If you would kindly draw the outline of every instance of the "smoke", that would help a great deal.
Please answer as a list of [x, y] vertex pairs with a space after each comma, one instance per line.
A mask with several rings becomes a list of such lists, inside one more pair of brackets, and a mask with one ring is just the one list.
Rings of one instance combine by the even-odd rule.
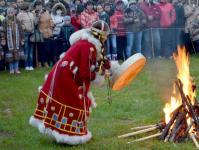
[[170, 100], [170, 99], [172, 92], [173, 88], [173, 84], [176, 78], [177, 72], [176, 66], [174, 61], [172, 60], [174, 59], [169, 60], [167, 59], [164, 59], [160, 60], [152, 60], [149, 64], [149, 73], [151, 77], [152, 85], [155, 89], [156, 90], [158, 95], [159, 95], [161, 100], [166, 100], [166, 101]]

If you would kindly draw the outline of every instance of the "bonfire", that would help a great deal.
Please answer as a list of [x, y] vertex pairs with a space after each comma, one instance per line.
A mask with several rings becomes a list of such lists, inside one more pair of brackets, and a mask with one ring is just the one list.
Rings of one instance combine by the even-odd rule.
[[154, 125], [150, 125], [132, 128], [132, 130], [137, 130], [134, 132], [128, 133], [117, 137], [120, 138], [124, 138], [144, 133], [156, 130], [160, 130], [157, 133], [149, 136], [134, 140], [135, 141], [128, 142], [129, 144], [135, 142], [141, 141], [155, 137], [159, 137], [161, 141], [168, 142], [183, 142], [191, 139], [199, 150], [199, 145], [197, 141], [199, 137], [199, 105], [196, 99], [196, 86], [190, 74], [189, 65], [189, 55], [184, 47], [179, 47], [178, 52], [173, 55], [177, 68], [178, 73], [176, 77], [176, 80], [173, 85], [173, 91], [170, 100], [165, 105], [163, 110], [165, 115], [164, 120]]

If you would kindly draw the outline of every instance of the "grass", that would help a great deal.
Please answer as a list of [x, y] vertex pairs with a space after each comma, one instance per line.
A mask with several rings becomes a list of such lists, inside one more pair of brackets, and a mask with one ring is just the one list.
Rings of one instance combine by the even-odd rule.
[[[33, 114], [36, 104], [38, 94], [37, 87], [43, 83], [44, 75], [50, 70], [42, 70], [38, 69], [32, 72], [26, 72], [22, 70], [22, 74], [18, 76], [11, 76], [6, 72], [0, 72], [0, 149], [3, 150], [56, 150], [69, 149], [78, 150], [76, 149], [85, 150], [124, 150], [128, 149], [133, 150], [188, 150], [195, 149], [194, 144], [190, 141], [186, 143], [175, 144], [162, 142], [157, 139], [153, 139], [138, 143], [128, 145], [125, 143], [139, 137], [139, 136], [127, 139], [118, 139], [117, 136], [130, 131], [129, 128], [141, 125], [153, 124], [159, 122], [163, 117], [163, 112], [162, 110], [166, 101], [165, 100], [169, 98], [173, 81], [175, 79], [176, 69], [174, 62], [170, 60], [160, 59], [162, 60], [153, 60], [149, 61], [144, 69], [134, 81], [131, 85], [118, 92], [112, 92], [112, 97], [113, 101], [112, 106], [108, 104], [106, 99], [107, 95], [107, 88], [102, 88], [94, 89], [92, 90], [96, 98], [98, 105], [97, 109], [93, 110], [93, 112], [89, 122], [89, 128], [93, 134], [93, 139], [84, 145], [74, 146], [61, 145], [57, 144], [52, 140], [47, 137], [40, 134], [37, 129], [31, 127], [28, 123], [29, 117]], [[195, 78], [197, 84], [199, 84], [199, 71], [198, 67], [199, 61], [199, 56], [191, 56], [191, 73]]]

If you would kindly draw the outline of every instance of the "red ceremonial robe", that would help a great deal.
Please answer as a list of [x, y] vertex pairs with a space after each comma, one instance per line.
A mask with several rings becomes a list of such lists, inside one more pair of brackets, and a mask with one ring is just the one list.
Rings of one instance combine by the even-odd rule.
[[40, 132], [48, 135], [54, 138], [59, 143], [64, 143], [73, 145], [80, 144], [84, 143], [91, 139], [91, 133], [87, 129], [87, 121], [89, 117], [90, 113], [90, 108], [92, 104], [92, 96], [89, 96], [90, 86], [90, 82], [95, 79], [96, 75], [94, 71], [96, 64], [98, 53], [101, 47], [101, 43], [90, 34], [89, 30], [84, 29], [73, 34], [70, 39], [72, 46], [64, 55], [53, 67], [48, 76], [43, 86], [40, 90], [39, 96], [36, 109], [34, 114], [29, 121], [32, 126], [38, 127]]

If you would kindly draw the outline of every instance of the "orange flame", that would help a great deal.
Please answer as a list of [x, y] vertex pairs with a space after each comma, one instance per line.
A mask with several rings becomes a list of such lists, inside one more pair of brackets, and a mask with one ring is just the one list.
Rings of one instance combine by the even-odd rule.
[[[194, 104], [195, 102], [196, 93], [192, 88], [192, 82], [190, 74], [189, 65], [189, 56], [186, 52], [186, 49], [181, 47], [178, 47], [178, 54], [174, 54], [173, 56], [177, 67], [178, 75], [177, 73], [177, 78], [180, 79], [183, 85], [183, 90], [184, 94], [189, 96], [191, 100], [191, 103]], [[182, 102], [181, 98], [180, 93], [176, 92], [175, 85], [174, 83], [173, 88], [173, 93], [169, 102], [167, 103], [166, 104], [164, 108], [165, 118], [165, 122], [167, 123], [170, 121], [171, 117], [173, 111], [179, 107], [182, 103]], [[187, 120], [188, 125], [189, 124], [190, 124], [191, 119], [189, 117]]]

